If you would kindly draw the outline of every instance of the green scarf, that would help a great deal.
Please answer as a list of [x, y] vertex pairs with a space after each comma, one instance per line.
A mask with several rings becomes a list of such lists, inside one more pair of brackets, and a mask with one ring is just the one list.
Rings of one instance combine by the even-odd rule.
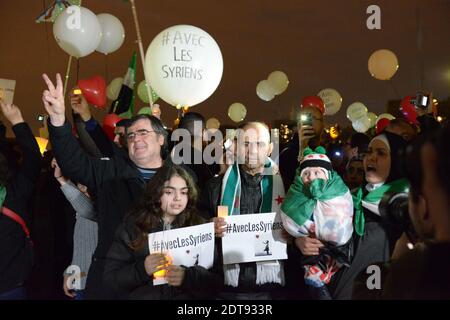
[[326, 201], [346, 194], [349, 190], [340, 177], [335, 171], [330, 171], [329, 180], [319, 179], [314, 180], [309, 187], [305, 186], [300, 175], [299, 169], [297, 169], [296, 176], [294, 182], [291, 186], [281, 206], [282, 211], [295, 222], [299, 226], [303, 225], [306, 221], [310, 219], [313, 213], [315, 207], [318, 201]]
[[[230, 209], [230, 215], [240, 215], [240, 209], [241, 185], [241, 180], [238, 163], [236, 163], [228, 168], [223, 178], [221, 197], [220, 205], [227, 205]], [[260, 184], [261, 190], [262, 200], [260, 209], [260, 213], [278, 212], [279, 206], [284, 196], [284, 190], [282, 180], [280, 175], [273, 175], [267, 174], [263, 176]], [[269, 158], [264, 167], [268, 169], [272, 170], [274, 162]]]
[[405, 179], [399, 179], [383, 185], [372, 191], [363, 197], [363, 189], [359, 188], [352, 196], [355, 209], [354, 218], [354, 224], [355, 230], [360, 237], [364, 234], [364, 228], [365, 222], [362, 203], [363, 201], [368, 203], [375, 204], [379, 203], [381, 199], [386, 192], [395, 192], [393, 193], [406, 192], [409, 187], [409, 182]]
[[6, 197], [6, 187], [4, 186], [0, 186], [0, 208], [4, 207], [3, 206], [4, 201]]

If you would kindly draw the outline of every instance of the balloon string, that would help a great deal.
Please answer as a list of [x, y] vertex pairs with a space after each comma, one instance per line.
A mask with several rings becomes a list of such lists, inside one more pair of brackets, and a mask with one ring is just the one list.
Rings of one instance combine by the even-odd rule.
[[[49, 69], [50, 63], [50, 46], [49, 35], [47, 23], [44, 23], [46, 36], [47, 54], [47, 69]], [[46, 9], [46, 1], [44, 0], [43, 1], [44, 12]]]
[[78, 58], [77, 61], [77, 70], [76, 77], [76, 81], [78, 84], [79, 76], [80, 65], [80, 61]]
[[401, 97], [396, 88], [392, 79], [387, 81], [390, 83], [390, 84], [394, 92], [397, 97], [397, 98], [401, 99]]
[[150, 108], [153, 108], [153, 104], [151, 92], [151, 87], [148, 81], [147, 76], [145, 70], [145, 57], [143, 48], [141, 35], [139, 25], [137, 13], [135, 4], [135, 0], [130, 0], [131, 5], [132, 9], [133, 18], [135, 25], [137, 36], [137, 41], [139, 48], [141, 59], [141, 61], [144, 73], [144, 78], [146, 83], [146, 87], [147, 93], [149, 98]]
[[106, 81], [108, 84], [109, 79], [108, 72], [108, 56], [106, 53], [105, 58], [105, 75]]
[[[66, 71], [64, 86], [64, 90], [63, 95], [65, 98], [67, 87], [68, 81], [70, 73], [70, 69], [72, 61], [73, 56], [70, 56], [69, 59]], [[79, 6], [81, 7], [82, 3], [82, 0], [80, 0], [80, 2]], [[78, 79], [78, 69], [77, 71], [77, 81]]]
[[71, 64], [72, 62], [72, 58], [74, 57], [70, 56], [69, 59], [67, 66], [65, 77], [64, 88], [64, 98], [66, 94], [66, 92], [67, 87], [70, 71]]

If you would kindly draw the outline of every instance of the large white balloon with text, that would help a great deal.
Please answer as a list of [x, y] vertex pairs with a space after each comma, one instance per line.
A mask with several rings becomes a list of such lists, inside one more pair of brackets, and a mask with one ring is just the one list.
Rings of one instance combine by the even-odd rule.
[[223, 71], [223, 60], [219, 46], [211, 36], [202, 29], [189, 25], [177, 25], [165, 29], [156, 36], [148, 47], [145, 59], [145, 72], [152, 88], [158, 95], [162, 99], [172, 106], [187, 106], [191, 107], [202, 102], [212, 95], [220, 83]]

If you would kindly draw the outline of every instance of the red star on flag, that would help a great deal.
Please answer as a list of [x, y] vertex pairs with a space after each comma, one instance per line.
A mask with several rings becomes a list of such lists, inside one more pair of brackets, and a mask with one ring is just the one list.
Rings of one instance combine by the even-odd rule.
[[284, 198], [279, 195], [277, 196], [279, 197], [275, 198], [275, 200], [277, 203], [277, 205], [279, 205], [283, 202]]

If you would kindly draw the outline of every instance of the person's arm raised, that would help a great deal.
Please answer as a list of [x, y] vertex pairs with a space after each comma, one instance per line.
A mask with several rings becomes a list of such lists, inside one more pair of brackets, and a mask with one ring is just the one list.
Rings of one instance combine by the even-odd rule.
[[63, 89], [63, 85], [61, 77], [59, 73], [56, 76], [56, 88], [47, 75], [43, 73], [43, 78], [47, 86], [47, 90], [44, 90], [42, 100], [44, 104], [45, 108], [48, 113], [50, 117], [50, 121], [53, 126], [58, 127], [63, 126], [65, 122], [65, 109]]

